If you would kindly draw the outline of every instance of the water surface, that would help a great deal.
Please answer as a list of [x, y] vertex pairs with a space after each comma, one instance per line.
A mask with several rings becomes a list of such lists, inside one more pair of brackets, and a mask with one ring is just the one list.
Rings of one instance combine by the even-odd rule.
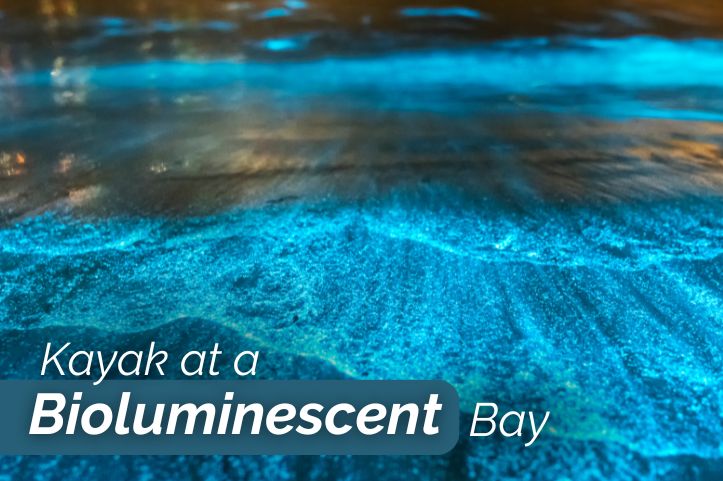
[[174, 353], [221, 344], [263, 350], [262, 378], [446, 379], [459, 390], [466, 426], [476, 401], [496, 401], [505, 408], [551, 410], [550, 428], [531, 449], [504, 439], [462, 439], [456, 450], [444, 457], [264, 457], [2, 458], [0, 469], [9, 479], [270, 479], [398, 479], [401, 475], [434, 479], [717, 479], [722, 473], [723, 298], [723, 20], [715, 2], [608, 1], [585, 7], [573, 2], [375, 2], [104, 2], [72, 1], [0, 2], [0, 370], [5, 378], [35, 378], [46, 340], [70, 340], [94, 349], [131, 349], [159, 339]]

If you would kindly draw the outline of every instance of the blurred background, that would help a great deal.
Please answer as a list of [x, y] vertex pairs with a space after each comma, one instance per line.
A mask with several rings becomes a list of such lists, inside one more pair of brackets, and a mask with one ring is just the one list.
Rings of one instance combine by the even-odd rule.
[[714, 2], [608, 1], [591, 4], [558, 0], [542, 2], [355, 2], [99, 1], [1, 1], [0, 6], [0, 123], [0, 173], [7, 191], [0, 200], [0, 219], [8, 221], [58, 201], [84, 211], [204, 212], [237, 204], [333, 193], [357, 195], [430, 176], [479, 190], [479, 183], [492, 182], [509, 197], [638, 197], [720, 189], [721, 45], [723, 14]]
[[551, 410], [549, 428], [530, 449], [507, 439], [467, 438], [443, 457], [0, 457], [0, 479], [571, 479], [714, 480], [723, 477], [723, 196], [723, 5], [713, 0], [678, 2], [665, 0], [425, 1], [0, 0], [0, 375], [5, 378], [35, 378], [44, 342], [72, 340], [91, 349], [133, 349], [161, 339], [169, 351], [210, 348], [216, 343], [263, 351], [263, 379], [446, 379], [460, 392], [465, 427], [477, 401], [498, 402], [502, 409]]

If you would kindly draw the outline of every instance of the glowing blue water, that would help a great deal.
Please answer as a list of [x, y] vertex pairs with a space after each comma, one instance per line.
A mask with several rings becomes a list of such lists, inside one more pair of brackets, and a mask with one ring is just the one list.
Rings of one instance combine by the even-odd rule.
[[483, 13], [473, 9], [461, 7], [429, 7], [425, 8], [419, 7], [409, 7], [401, 9], [400, 14], [407, 17], [456, 17], [480, 20], [487, 18], [487, 16]]
[[[325, 376], [311, 360], [329, 364], [344, 377], [388, 379], [445, 378], [457, 386], [467, 413], [476, 400], [493, 398], [506, 405], [544, 407], [556, 413], [542, 448], [526, 451], [475, 441], [464, 447], [471, 465], [495, 452], [495, 463], [477, 468], [490, 474], [519, 456], [532, 462], [563, 448], [577, 454], [580, 462], [545, 468], [557, 474], [580, 470], [595, 451], [604, 450], [607, 464], [618, 456], [637, 457], [656, 475], [679, 456], [716, 460], [720, 458], [720, 419], [722, 311], [723, 202], [719, 201], [568, 209], [542, 208], [524, 216], [512, 216], [491, 206], [464, 203], [447, 189], [425, 199], [410, 193], [358, 204], [328, 202], [303, 206], [271, 207], [185, 220], [119, 219], [83, 222], [46, 214], [0, 232], [3, 264], [2, 323], [4, 332], [24, 332], [22, 348], [31, 352], [57, 326], [76, 334], [91, 326], [112, 343], [139, 331], [142, 338], [172, 339], [176, 330], [200, 323], [208, 342], [219, 335], [225, 343], [257, 346], [269, 356], [295, 356], [309, 363], [305, 376]], [[268, 377], [293, 377], [294, 361], [281, 357]], [[5, 375], [33, 376], [33, 364]], [[181, 351], [187, 339], [169, 342]]]
[[[46, 68], [27, 62], [0, 79], [0, 376], [36, 378], [40, 349], [47, 340], [69, 340], [101, 350], [142, 345], [154, 338], [174, 353], [214, 345], [262, 350], [261, 378], [447, 379], [460, 391], [466, 424], [475, 401], [496, 401], [506, 408], [551, 410], [550, 430], [529, 450], [508, 440], [463, 440], [450, 455], [436, 458], [214, 458], [2, 458], [0, 472], [12, 479], [150, 479], [162, 473], [172, 479], [398, 479], [401, 473], [424, 479], [600, 479], [719, 479], [723, 456], [723, 196], [722, 141], [723, 41], [639, 37], [611, 39], [531, 38], [355, 56], [318, 56], [311, 48], [319, 33], [300, 32], [248, 39], [263, 56], [130, 57], [127, 61], [86, 62], [83, 55], [53, 58]], [[234, 22], [157, 20], [145, 23], [111, 16], [99, 19], [98, 38], [203, 32], [225, 35], [240, 29]], [[408, 17], [486, 19], [474, 9], [410, 7], [399, 12]], [[289, 1], [260, 11], [258, 22], [274, 22], [308, 8], [307, 2]]]
[[[351, 91], [364, 93], [353, 98], [356, 103], [367, 102], [367, 108], [414, 109], [438, 110], [441, 104], [455, 102], [445, 110], [460, 112], [489, 107], [478, 103], [495, 96], [510, 94], [533, 97], [535, 109], [556, 111], [574, 109], [579, 113], [618, 118], [629, 117], [673, 118], [703, 120], [721, 120], [723, 106], [715, 92], [723, 87], [723, 43], [711, 40], [674, 41], [650, 37], [610, 40], [570, 39], [554, 45], [544, 38], [498, 42], [466, 50], [402, 53], [364, 58], [328, 58], [281, 63], [213, 59], [202, 61], [163, 60], [115, 65], [67, 65], [60, 71], [19, 72], [11, 77], [0, 77], [0, 85], [6, 88], [83, 88], [91, 97], [108, 89], [156, 89], [160, 92], [231, 88], [223, 94], [233, 100], [250, 88], [284, 92], [288, 96], [346, 95]], [[670, 104], [677, 96], [667, 96], [665, 102], [640, 100], [638, 92], [669, 92], [685, 88], [709, 89], [698, 94], [707, 96], [693, 109]], [[267, 38], [260, 42], [262, 48], [275, 52], [302, 51], [314, 36], [306, 35]], [[9, 92], [0, 93], [0, 102], [10, 102]], [[202, 24], [209, 28], [227, 28], [215, 24]]]
[[[330, 58], [281, 64], [220, 60], [198, 61], [156, 61], [137, 64], [78, 67], [71, 66], [63, 73], [71, 80], [79, 78], [102, 87], [136, 87], [183, 88], [230, 84], [243, 80], [259, 81], [309, 91], [326, 92], [363, 85], [376, 85], [382, 88], [475, 87], [517, 92], [543, 92], [548, 89], [595, 86], [629, 89], [694, 86], [699, 87], [723, 87], [723, 42], [708, 40], [674, 41], [650, 37], [624, 39], [606, 40], [573, 39], [554, 45], [543, 39], [519, 40], [486, 44], [472, 50], [452, 51], [428, 51], [417, 54], [397, 54], [368, 58]], [[53, 80], [49, 71], [13, 76], [13, 82], [45, 85]]]

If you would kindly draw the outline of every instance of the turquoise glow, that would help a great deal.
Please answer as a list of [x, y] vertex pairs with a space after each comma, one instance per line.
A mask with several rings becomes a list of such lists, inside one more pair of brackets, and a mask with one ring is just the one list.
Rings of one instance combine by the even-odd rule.
[[401, 15], [407, 17], [453, 17], [479, 20], [488, 19], [487, 15], [481, 12], [469, 8], [459, 7], [411, 7], [407, 8], [403, 8], [400, 12]]
[[[272, 65], [250, 61], [243, 62], [218, 59], [199, 61], [159, 61], [131, 64], [67, 68], [66, 73], [71, 79], [75, 76], [89, 76], [89, 81], [100, 86], [142, 87], [151, 84], [171, 89], [180, 80], [180, 87], [208, 84], [227, 84], [241, 80], [254, 80], [270, 82], [290, 88], [314, 90], [338, 89], [362, 85], [379, 85], [384, 87], [449, 86], [489, 88], [500, 91], [533, 92], [589, 86], [610, 87], [628, 89], [693, 86], [700, 87], [723, 87], [723, 42], [708, 40], [675, 41], [646, 37], [628, 39], [597, 41], [575, 39], [552, 48], [536, 39], [481, 45], [475, 49], [405, 53], [366, 58], [329, 58]], [[15, 81], [36, 84], [50, 82], [49, 72], [19, 73]], [[265, 40], [266, 47], [273, 51], [300, 46], [290, 37]]]
[[[42, 41], [28, 42], [22, 28], [3, 30], [0, 62], [0, 378], [37, 378], [40, 348], [50, 339], [109, 351], [157, 342], [176, 356], [192, 348], [260, 349], [262, 379], [445, 379], [460, 391], [465, 427], [477, 401], [497, 401], [503, 409], [552, 410], [550, 428], [531, 450], [506, 439], [470, 440], [465, 435], [453, 453], [438, 457], [58, 457], [0, 457], [0, 481], [100, 479], [249, 480], [513, 480], [626, 480], [705, 481], [721, 478], [723, 361], [723, 39], [549, 37], [488, 41], [460, 40], [459, 31], [485, 33], [501, 26], [480, 11], [463, 7], [393, 6], [383, 17], [363, 2], [334, 2], [342, 19], [326, 15], [325, 2], [212, 3], [197, 20], [168, 15], [145, 21], [109, 15], [89, 22], [41, 22]], [[422, 38], [431, 24], [443, 25], [450, 38]]]

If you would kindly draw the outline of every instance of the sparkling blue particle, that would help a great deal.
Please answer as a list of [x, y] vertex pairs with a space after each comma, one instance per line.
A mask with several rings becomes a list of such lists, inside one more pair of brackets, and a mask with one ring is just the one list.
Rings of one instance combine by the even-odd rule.
[[290, 13], [287, 9], [283, 8], [273, 8], [264, 11], [254, 17], [260, 19], [266, 19], [281, 18], [286, 17], [290, 15]]
[[285, 0], [284, 5], [288, 8], [296, 10], [300, 10], [308, 7], [308, 3], [302, 0]]
[[118, 17], [101, 17], [99, 20], [99, 24], [104, 27], [111, 28], [119, 28], [128, 25], [128, 20]]
[[261, 45], [267, 50], [276, 52], [285, 51], [297, 50], [301, 47], [301, 43], [298, 39], [292, 38], [276, 38], [272, 39], [268, 39], [261, 42]]
[[399, 10], [401, 15], [407, 17], [454, 17], [478, 20], [484, 20], [489, 19], [489, 15], [483, 13], [472, 9], [461, 7], [410, 7]]

